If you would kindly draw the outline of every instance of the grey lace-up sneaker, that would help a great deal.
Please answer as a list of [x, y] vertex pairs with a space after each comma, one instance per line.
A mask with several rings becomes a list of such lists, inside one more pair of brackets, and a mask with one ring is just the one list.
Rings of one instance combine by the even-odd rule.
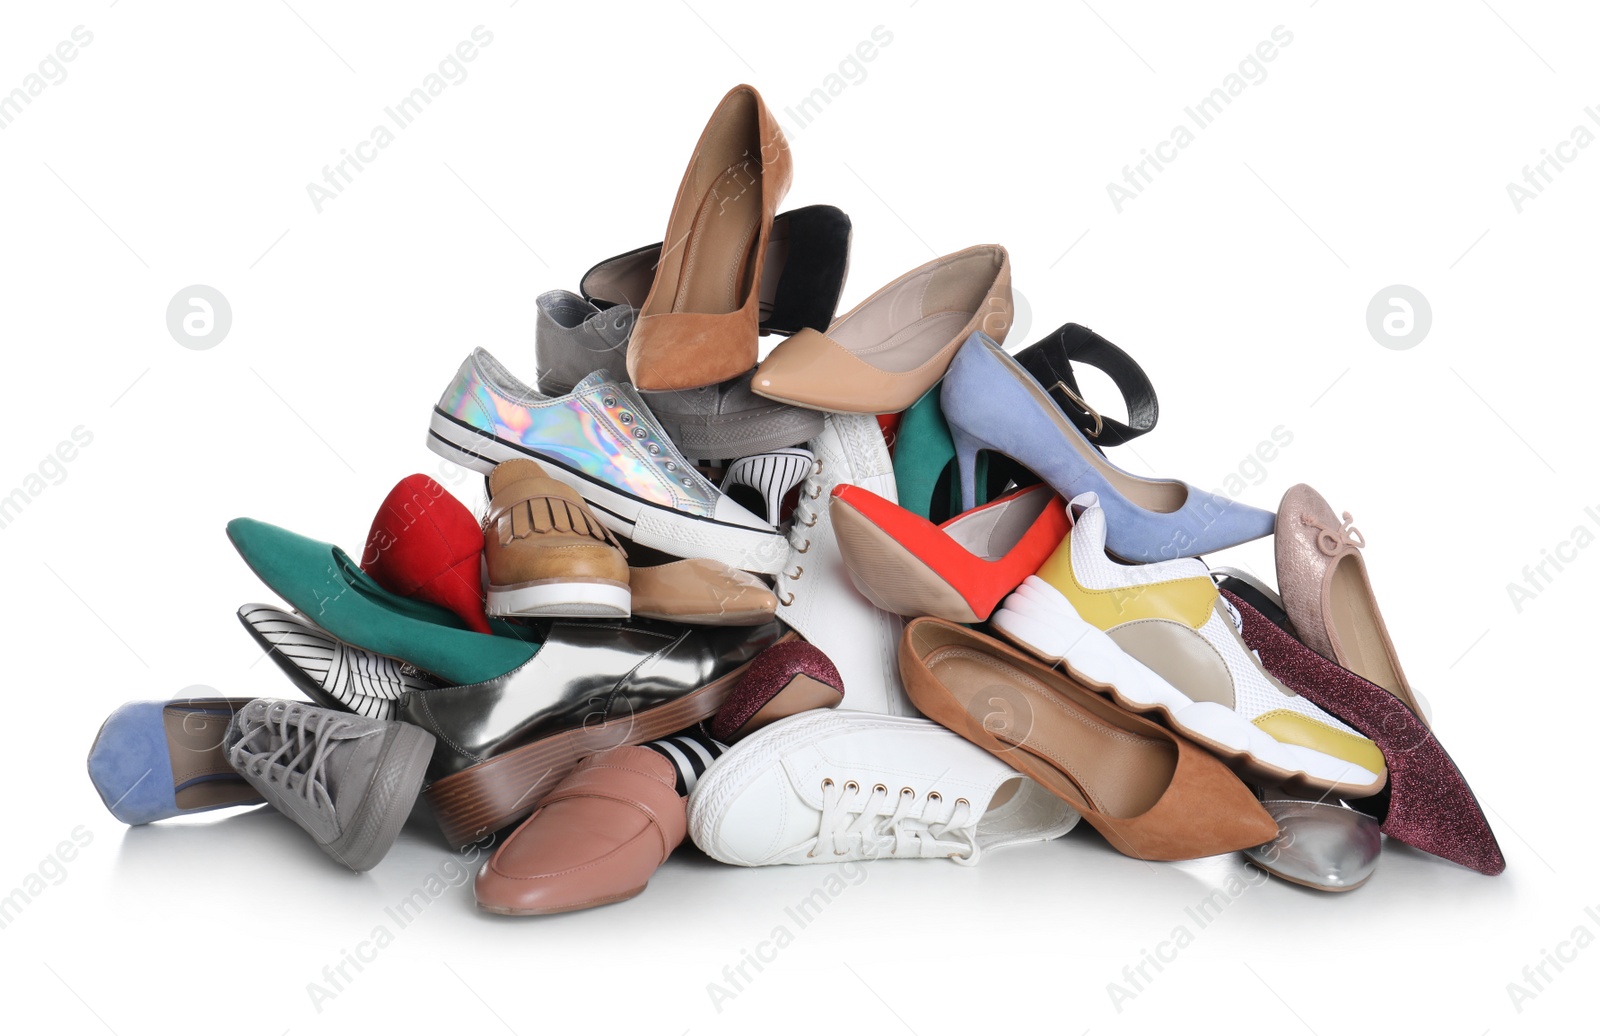
[[234, 715], [223, 743], [229, 763], [274, 807], [306, 830], [327, 854], [357, 872], [373, 868], [391, 848], [418, 795], [436, 739], [415, 725], [350, 715], [299, 702], [259, 698]]

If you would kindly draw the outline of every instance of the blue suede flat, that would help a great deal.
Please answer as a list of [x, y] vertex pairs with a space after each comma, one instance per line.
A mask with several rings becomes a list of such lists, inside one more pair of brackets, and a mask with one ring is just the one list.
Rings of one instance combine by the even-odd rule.
[[263, 802], [262, 797], [234, 771], [224, 755], [223, 739], [233, 714], [247, 704], [249, 699], [193, 698], [167, 701], [134, 701], [117, 708], [103, 723], [88, 754], [88, 774], [107, 807], [117, 819], [132, 826], [186, 814]]

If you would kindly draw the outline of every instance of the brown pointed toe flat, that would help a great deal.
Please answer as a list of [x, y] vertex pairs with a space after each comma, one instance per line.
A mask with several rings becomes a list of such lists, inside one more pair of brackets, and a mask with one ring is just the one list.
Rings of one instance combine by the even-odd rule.
[[632, 383], [643, 392], [690, 389], [731, 380], [756, 366], [761, 283], [775, 213], [792, 180], [792, 157], [780, 126], [754, 87], [740, 84], [723, 97], [700, 137], [675, 199], [654, 280], [630, 338], [626, 363]]
[[1280, 503], [1275, 530], [1276, 567], [1284, 607], [1298, 637], [1316, 653], [1390, 692], [1426, 725], [1428, 720], [1405, 676], [1374, 595], [1361, 549], [1366, 542], [1347, 511], [1340, 517], [1319, 493], [1306, 484], [1291, 486]]
[[1000, 642], [959, 625], [935, 618], [919, 618], [906, 626], [899, 649], [902, 680], [911, 699], [923, 713], [1031, 777], [1074, 808], [1120, 852], [1139, 859], [1166, 861], [1204, 857], [1260, 845], [1276, 837], [1279, 828], [1245, 785], [1217, 759], [1192, 742], [1108, 700], [1060, 670], [1051, 669]]

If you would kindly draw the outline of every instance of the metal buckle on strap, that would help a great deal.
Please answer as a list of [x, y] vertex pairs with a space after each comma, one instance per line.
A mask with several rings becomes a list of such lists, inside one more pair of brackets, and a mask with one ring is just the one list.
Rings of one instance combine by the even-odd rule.
[[1095, 420], [1093, 431], [1086, 431], [1085, 434], [1092, 439], [1097, 439], [1103, 431], [1104, 423], [1100, 414], [1062, 380], [1058, 380], [1049, 388], [1052, 392], [1058, 388], [1078, 407]]

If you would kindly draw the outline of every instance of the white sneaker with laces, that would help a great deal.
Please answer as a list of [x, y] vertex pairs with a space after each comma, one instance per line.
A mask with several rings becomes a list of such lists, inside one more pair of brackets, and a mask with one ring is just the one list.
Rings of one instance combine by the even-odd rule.
[[970, 866], [991, 849], [1057, 837], [1069, 831], [1079, 819], [1077, 812], [1045, 789], [951, 731], [925, 719], [835, 710], [806, 713], [777, 722], [735, 745], [705, 773], [690, 799], [688, 819], [691, 837], [702, 850], [719, 861], [740, 866], [831, 863], [859, 860], [945, 857]]
[[833, 487], [847, 483], [861, 486], [891, 502], [897, 501], [892, 463], [876, 418], [871, 415], [829, 413], [822, 434], [807, 444], [816, 459], [812, 472], [801, 485], [797, 505], [787, 532], [790, 554], [776, 580], [777, 617], [829, 657], [839, 671], [851, 709], [890, 715], [919, 716], [900, 683], [897, 650], [904, 620], [876, 607], [855, 588], [839, 549], [828, 506]]

